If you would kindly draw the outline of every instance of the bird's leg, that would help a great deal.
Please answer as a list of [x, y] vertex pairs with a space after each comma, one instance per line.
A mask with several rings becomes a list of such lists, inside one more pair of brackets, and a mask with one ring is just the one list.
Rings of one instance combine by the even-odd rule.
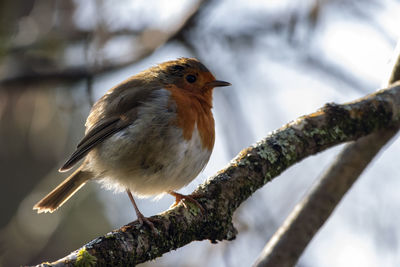
[[132, 194], [130, 190], [128, 189], [126, 189], [126, 191], [132, 204], [133, 204], [136, 214], [140, 224], [143, 225], [143, 223], [145, 223], [150, 227], [153, 232], [153, 233], [157, 234], [157, 231], [154, 225], [151, 221], [151, 219], [146, 217], [141, 213], [136, 204]]
[[181, 202], [186, 209], [187, 207], [184, 201], [189, 201], [198, 206], [202, 213], [203, 214], [205, 214], [205, 210], [200, 203], [191, 196], [189, 195], [185, 195], [172, 191], [170, 191], [167, 193], [175, 197], [175, 203], [169, 208], [172, 208], [176, 206]]

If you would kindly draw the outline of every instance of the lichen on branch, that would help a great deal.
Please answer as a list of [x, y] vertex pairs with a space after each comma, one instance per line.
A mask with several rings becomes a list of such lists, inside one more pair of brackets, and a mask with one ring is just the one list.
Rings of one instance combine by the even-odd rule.
[[74, 266], [83, 262], [100, 265], [125, 266], [138, 264], [158, 257], [165, 253], [176, 249], [196, 240], [208, 240], [215, 242], [222, 240], [231, 240], [235, 238], [237, 232], [232, 223], [232, 215], [239, 205], [249, 197], [258, 189], [276, 177], [289, 167], [307, 157], [315, 154], [335, 145], [355, 140], [381, 129], [388, 128], [399, 123], [400, 111], [400, 83], [396, 83], [392, 87], [381, 90], [351, 103], [339, 105], [330, 103], [326, 105], [316, 112], [299, 118], [285, 125], [254, 145], [244, 150], [224, 169], [219, 172], [196, 189], [192, 196], [204, 207], [206, 213], [202, 214], [196, 205], [187, 209], [181, 205], [153, 217], [158, 231], [158, 236], [145, 226], [141, 227], [137, 221], [131, 223], [121, 228], [95, 239], [64, 258], [52, 263], [44, 263], [40, 266]]

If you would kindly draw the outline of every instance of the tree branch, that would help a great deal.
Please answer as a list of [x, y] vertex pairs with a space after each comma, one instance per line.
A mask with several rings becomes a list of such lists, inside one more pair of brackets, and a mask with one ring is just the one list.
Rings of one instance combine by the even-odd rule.
[[[346, 146], [338, 156], [334, 162], [302, 201], [298, 203], [286, 220], [269, 241], [264, 248], [254, 265], [255, 267], [294, 266], [304, 250], [313, 237], [329, 217], [342, 198], [377, 154], [399, 130], [399, 123], [391, 127], [387, 128], [371, 134], [360, 139]], [[394, 67], [388, 81], [388, 85], [392, 84], [400, 80], [400, 40], [395, 51]]]
[[[202, 9], [212, 1], [208, 0], [198, 0], [183, 17], [180, 23], [164, 34], [156, 29], [145, 29], [141, 32], [137, 31], [132, 31], [132, 34], [136, 35], [138, 39], [142, 38], [143, 39], [145, 35], [160, 35], [156, 43], [138, 48], [138, 52], [124, 58], [120, 58], [117, 60], [110, 61], [103, 65], [95, 67], [89, 64], [83, 66], [57, 67], [52, 66], [48, 68], [28, 68], [23, 71], [7, 77], [0, 79], [0, 86], [15, 86], [27, 83], [49, 81], [74, 81], [90, 77], [112, 71], [120, 69], [133, 64], [149, 56], [159, 47], [169, 42], [181, 37], [183, 32], [187, 32], [193, 27]], [[114, 34], [120, 34], [125, 33], [125, 31], [118, 31]], [[84, 33], [81, 37], [85, 37]], [[89, 32], [85, 34], [89, 35]]]
[[156, 236], [146, 227], [141, 227], [137, 221], [131, 223], [119, 229], [97, 238], [82, 247], [64, 258], [52, 263], [45, 263], [39, 266], [69, 266], [96, 263], [100, 265], [126, 266], [141, 263], [158, 257], [165, 253], [183, 246], [195, 240], [209, 240], [213, 242], [220, 240], [231, 240], [235, 238], [236, 231], [232, 224], [232, 215], [239, 205], [261, 187], [276, 177], [287, 168], [309, 156], [341, 143], [355, 140], [370, 133], [399, 124], [400, 112], [400, 83], [395, 86], [382, 90], [351, 103], [342, 105], [328, 104], [316, 112], [298, 119], [275, 131], [255, 145], [244, 150], [231, 162], [229, 166], [197, 188], [194, 195], [197, 200], [207, 211], [203, 216], [197, 206], [190, 205], [187, 209], [180, 205], [159, 215], [153, 216], [158, 221], [154, 224], [160, 233]]

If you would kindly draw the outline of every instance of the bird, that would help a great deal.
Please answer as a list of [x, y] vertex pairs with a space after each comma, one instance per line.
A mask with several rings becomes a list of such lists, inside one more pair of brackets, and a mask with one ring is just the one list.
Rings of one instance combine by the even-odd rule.
[[197, 59], [184, 57], [158, 64], [131, 77], [108, 90], [93, 106], [87, 119], [85, 134], [72, 154], [59, 171], [64, 172], [69, 170], [79, 162], [83, 162], [72, 174], [42, 199], [34, 205], [33, 209], [40, 213], [53, 212], [61, 206], [77, 191], [91, 179], [100, 182], [105, 188], [120, 192], [126, 191], [133, 206], [140, 224], [147, 223], [154, 231], [154, 224], [140, 212], [133, 197], [148, 197], [169, 194], [175, 197], [175, 206], [186, 200], [201, 206], [196, 200], [189, 195], [180, 194], [176, 191], [190, 183], [205, 167], [210, 158], [215, 140], [215, 124], [212, 112], [212, 94], [215, 87], [230, 86], [229, 82], [216, 80], [213, 74]]

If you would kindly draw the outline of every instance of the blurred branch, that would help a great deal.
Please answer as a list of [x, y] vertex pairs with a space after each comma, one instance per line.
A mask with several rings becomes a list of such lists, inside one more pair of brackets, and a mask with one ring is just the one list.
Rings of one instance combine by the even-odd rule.
[[[192, 6], [192, 7], [177, 25], [167, 33], [161, 32], [155, 29], [146, 29], [140, 32], [136, 31], [119, 30], [114, 33], [109, 33], [112, 35], [116, 34], [117, 35], [134, 34], [139, 39], [144, 39], [149, 35], [158, 35], [156, 39], [155, 43], [148, 44], [144, 41], [143, 47], [136, 49], [140, 52], [137, 54], [131, 52], [132, 56], [113, 62], [94, 67], [89, 64], [83, 66], [73, 67], [45, 68], [42, 67], [36, 71], [34, 68], [26, 69], [20, 73], [1, 79], [0, 80], [0, 85], [8, 86], [13, 85], [18, 85], [22, 83], [30, 82], [57, 81], [61, 80], [66, 81], [74, 81], [91, 77], [107, 72], [117, 70], [130, 65], [143, 59], [150, 55], [159, 47], [171, 41], [180, 37], [182, 33], [186, 31], [193, 26], [201, 10], [206, 3], [210, 2], [210, 0], [200, 0]], [[81, 37], [83, 41], [91, 34], [90, 32], [81, 31], [68, 35], [73, 37], [74, 42]]]
[[[59, 60], [53, 60], [49, 62], [39, 61], [37, 67], [35, 59], [31, 60], [23, 53], [33, 49], [37, 49], [50, 43], [62, 49], [78, 42], [84, 42], [90, 37], [95, 35], [93, 31], [87, 30], [64, 28], [53, 30], [34, 43], [26, 46], [15, 45], [8, 50], [9, 55], [17, 55], [22, 53], [23, 61], [22, 66], [18, 66], [19, 71], [10, 74], [6, 73], [0, 81], [0, 85], [16, 85], [27, 82], [40, 82], [51, 80], [74, 81], [123, 68], [151, 55], [159, 47], [173, 40], [179, 41], [190, 49], [195, 50], [195, 44], [191, 43], [190, 33], [198, 24], [199, 19], [215, 1], [209, 0], [197, 0], [176, 25], [166, 32], [162, 32], [155, 29], [120, 29], [105, 33], [108, 39], [124, 36], [129, 36], [137, 40], [148, 40], [149, 35], [151, 40], [137, 43], [131, 53], [125, 57], [115, 58], [104, 62], [100, 65], [88, 62], [78, 66], [61, 66]], [[296, 28], [306, 25], [310, 36], [318, 22], [321, 11], [326, 6], [333, 4], [342, 9], [346, 7], [361, 18], [366, 19], [370, 18], [368, 11], [380, 6], [377, 0], [365, 0], [355, 3], [334, 0], [328, 1], [315, 0], [310, 6], [306, 14], [302, 14], [300, 7], [287, 12], [264, 14], [255, 13], [250, 15], [251, 21], [238, 28], [234, 32], [230, 33], [223, 29], [215, 29], [213, 34], [218, 38], [224, 38], [229, 42], [245, 42], [250, 43], [260, 36], [264, 37], [275, 33], [281, 36], [285, 31], [288, 35], [288, 42], [295, 46], [305, 42], [308, 38], [303, 37], [304, 41], [295, 40]], [[319, 57], [306, 58], [306, 63], [315, 68], [321, 67], [321, 71], [341, 80], [354, 88], [365, 88], [365, 86], [342, 70], [328, 62], [319, 61]], [[376, 28], [378, 33], [382, 33], [378, 24], [370, 22]], [[13, 61], [11, 65], [6, 63], [7, 69], [12, 69]], [[44, 48], [47, 54], [49, 49]], [[47, 37], [51, 35], [51, 40]], [[360, 8], [365, 6], [369, 8]]]
[[[399, 124], [381, 130], [364, 137], [346, 146], [326, 172], [313, 187], [308, 194], [293, 210], [282, 225], [273, 236], [264, 248], [254, 266], [260, 267], [285, 266], [294, 266], [304, 250], [313, 237], [329, 217], [340, 201], [346, 193], [377, 154], [393, 137], [399, 131]], [[394, 65], [388, 84], [389, 86], [400, 80], [400, 40], [396, 49]]]
[[187, 209], [180, 205], [159, 215], [153, 216], [158, 233], [156, 237], [148, 227], [142, 227], [136, 221], [92, 241], [64, 258], [52, 263], [45, 263], [40, 266], [67, 266], [96, 263], [100, 265], [115, 265], [126, 266], [141, 263], [158, 257], [165, 253], [183, 246], [195, 240], [231, 240], [235, 238], [237, 232], [232, 223], [232, 215], [239, 205], [249, 197], [259, 188], [263, 186], [289, 167], [303, 159], [338, 144], [354, 140], [385, 128], [389, 128], [399, 124], [400, 114], [400, 84], [380, 91], [348, 104], [339, 105], [333, 104], [328, 104], [316, 112], [306, 116], [301, 117], [277, 130], [255, 145], [244, 150], [233, 160], [229, 166], [197, 188], [193, 195], [207, 212], [202, 216], [197, 206], [190, 205]]
[[185, 34], [189, 32], [191, 29], [195, 27], [204, 10], [206, 10], [213, 2], [213, 0], [201, 0], [197, 2], [197, 3], [192, 9], [192, 10], [186, 17], [184, 25], [169, 38], [172, 40], [184, 41], [186, 39]]
[[93, 78], [92, 76], [88, 76], [86, 80], [86, 90], [87, 96], [90, 106], [93, 106], [95, 101], [94, 99], [93, 92]]
[[367, 83], [364, 82], [352, 75], [352, 72], [341, 67], [329, 60], [325, 59], [319, 55], [315, 53], [307, 53], [304, 57], [300, 57], [300, 60], [311, 69], [316, 72], [321, 73], [328, 77], [337, 79], [352, 88], [354, 88], [362, 92], [367, 93], [368, 89]]
[[397, 44], [394, 52], [393, 61], [393, 67], [390, 75], [387, 82], [385, 82], [385, 86], [389, 86], [399, 81], [400, 81], [400, 39]]
[[385, 2], [377, 0], [360, 0], [356, 1], [338, 0], [313, 0], [319, 3], [322, 8], [326, 8], [329, 6], [334, 6], [335, 9], [339, 11], [340, 14], [350, 13], [354, 17], [364, 21], [368, 24], [375, 29], [376, 34], [380, 35], [384, 39], [391, 45], [396, 45], [396, 40], [387, 30], [376, 18], [375, 15], [384, 8]]
[[[93, 36], [94, 31], [77, 29], [73, 31], [69, 31], [63, 30], [55, 29], [47, 34], [51, 36], [53, 42], [61, 43], [67, 40], [69, 45], [74, 44], [82, 42], [85, 42]], [[16, 44], [9, 48], [8, 48], [6, 52], [11, 55], [16, 54], [32, 49], [37, 49], [45, 43], [49, 41], [48, 37], [44, 36], [33, 43], [26, 45]], [[113, 32], [108, 32], [109, 37], [111, 38], [129, 36], [140, 36], [143, 32], [143, 30], [126, 29], [121, 29], [111, 31]]]

